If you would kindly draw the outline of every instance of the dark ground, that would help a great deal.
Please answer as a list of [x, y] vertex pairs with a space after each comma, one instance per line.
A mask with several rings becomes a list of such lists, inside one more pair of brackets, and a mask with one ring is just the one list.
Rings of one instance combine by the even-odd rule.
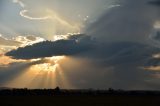
[[11, 90], [1, 90], [0, 93], [0, 106], [160, 106], [160, 92], [156, 91], [120, 91], [108, 90], [104, 91], [80, 90], [58, 90], [40, 90], [14, 89]]
[[4, 96], [2, 97], [1, 95], [0, 100], [0, 105], [3, 106], [160, 106], [160, 97], [150, 97], [144, 96], [146, 97], [136, 96]]

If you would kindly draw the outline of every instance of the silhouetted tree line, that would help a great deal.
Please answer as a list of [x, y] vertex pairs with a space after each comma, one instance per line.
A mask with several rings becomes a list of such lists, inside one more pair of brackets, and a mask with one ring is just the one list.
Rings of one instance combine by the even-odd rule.
[[76, 96], [105, 96], [110, 95], [117, 96], [115, 95], [119, 96], [121, 95], [130, 96], [160, 96], [160, 91], [144, 91], [146, 90], [142, 91], [143, 90], [139, 91], [138, 90], [132, 91], [119, 90], [115, 90], [111, 88], [110, 88], [106, 90], [101, 90], [85, 89], [79, 89], [75, 90], [71, 89], [70, 90], [65, 89], [61, 89], [58, 87], [54, 88], [56, 89], [26, 89], [28, 88], [20, 89], [13, 89], [15, 88], [11, 89], [1, 89], [0, 92], [0, 96], [46, 96], [44, 95], [49, 96], [73, 96], [71, 95]]

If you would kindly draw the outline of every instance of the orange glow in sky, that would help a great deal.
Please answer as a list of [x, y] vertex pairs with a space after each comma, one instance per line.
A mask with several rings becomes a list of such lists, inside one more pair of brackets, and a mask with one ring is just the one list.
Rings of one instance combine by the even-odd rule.
[[[18, 77], [17, 77], [10, 81], [5, 84], [6, 86], [17, 87], [15, 88], [22, 87], [37, 88], [41, 87], [46, 88], [55, 88], [57, 86], [69, 88], [72, 87], [68, 80], [67, 79], [63, 71], [64, 71], [61, 67], [60, 63], [58, 62], [63, 61], [65, 61], [65, 56], [57, 56], [53, 57], [47, 57], [45, 61], [42, 61], [40, 59], [34, 59], [29, 61], [36, 62], [37, 62], [37, 64], [34, 64], [27, 68], [24, 72], [19, 74]], [[40, 63], [39, 63], [36, 61], [41, 61]]]
[[1, 56], [0, 54], [0, 65], [9, 65], [10, 63], [19, 62], [23, 62], [27, 60], [19, 60], [13, 59], [10, 57], [6, 56], [2, 54]]

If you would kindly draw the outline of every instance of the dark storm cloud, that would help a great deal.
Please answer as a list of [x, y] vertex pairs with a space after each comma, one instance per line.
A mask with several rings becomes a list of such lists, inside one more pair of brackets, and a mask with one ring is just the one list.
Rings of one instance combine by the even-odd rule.
[[148, 1], [152, 1], [150, 0], [124, 0], [124, 2], [120, 3], [121, 6], [113, 8], [109, 11], [106, 12], [101, 16], [93, 23], [89, 25], [85, 32], [90, 35], [94, 36], [102, 41], [106, 42], [127, 41], [145, 43], [151, 43], [150, 40], [149, 36], [150, 34], [153, 30], [154, 23], [160, 19], [159, 10], [159, 8], [148, 4]]
[[150, 1], [149, 3], [156, 6], [160, 6], [160, 0], [153, 0], [155, 1]]
[[[152, 58], [152, 55], [160, 52], [160, 49], [148, 45], [138, 44], [140, 43], [126, 42], [116, 42], [118, 43], [99, 44], [93, 47], [95, 47], [95, 48], [89, 51], [84, 53], [77, 56], [73, 56], [73, 57], [82, 59], [89, 59], [90, 63], [90, 64], [85, 63], [87, 60], [81, 62], [86, 64], [80, 64], [79, 66], [72, 65], [68, 66], [64, 64], [61, 64], [63, 69], [65, 70], [64, 74], [68, 75], [67, 78], [69, 78], [70, 82], [77, 86], [79, 88], [104, 88], [104, 89], [109, 87], [125, 89], [157, 89], [154, 87], [149, 87], [148, 84], [147, 80], [152, 79], [151, 76], [157, 72], [151, 71], [147, 71], [142, 67], [146, 66], [150, 66], [151, 64], [149, 63], [154, 63], [155, 59]], [[74, 70], [75, 73], [69, 73], [70, 70]], [[79, 63], [79, 61], [77, 58], [77, 63]], [[83, 66], [83, 69], [79, 68]], [[91, 66], [89, 65], [92, 64]], [[75, 76], [77, 77], [72, 77]]]
[[12, 56], [13, 58], [20, 59], [30, 59], [39, 58], [55, 56], [68, 55], [73, 55], [89, 50], [92, 46], [92, 42], [90, 38], [90, 37], [83, 35], [77, 35], [77, 37], [68, 37], [70, 38], [65, 40], [51, 41], [46, 41], [35, 44], [28, 46], [27, 46], [23, 48], [18, 48], [17, 50], [13, 50], [5, 54], [8, 56]]

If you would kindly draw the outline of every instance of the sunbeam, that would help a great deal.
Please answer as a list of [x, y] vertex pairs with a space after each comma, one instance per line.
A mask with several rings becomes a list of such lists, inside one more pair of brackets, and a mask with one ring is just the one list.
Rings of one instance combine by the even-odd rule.
[[33, 62], [32, 63], [29, 68], [25, 69], [23, 73], [21, 73], [16, 77], [13, 79], [9, 81], [5, 84], [8, 87], [21, 87], [38, 88], [55, 88], [57, 86], [64, 88], [70, 88], [72, 87], [64, 73], [59, 63], [59, 61], [65, 61], [65, 56], [56, 56], [52, 57], [48, 57], [42, 60], [41, 59], [37, 59], [27, 60], [29, 61]]

